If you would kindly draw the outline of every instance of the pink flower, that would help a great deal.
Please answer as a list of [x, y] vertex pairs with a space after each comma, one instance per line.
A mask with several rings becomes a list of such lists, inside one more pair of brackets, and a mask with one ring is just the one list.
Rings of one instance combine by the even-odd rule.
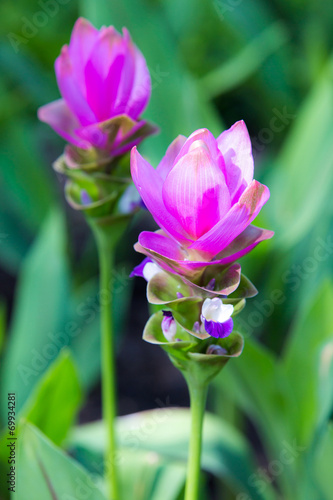
[[273, 232], [250, 225], [269, 198], [269, 189], [253, 179], [253, 159], [250, 138], [244, 122], [240, 120], [216, 139], [207, 129], [196, 130], [187, 140], [185, 136], [178, 136], [171, 144], [156, 170], [133, 148], [131, 156], [131, 171], [133, 180], [147, 208], [151, 213], [162, 230], [155, 232], [142, 232], [136, 245], [136, 250], [152, 258], [165, 269], [188, 276], [197, 272], [208, 265], [217, 264], [228, 264], [248, 253], [260, 242], [273, 236]]
[[69, 45], [65, 45], [55, 63], [55, 70], [59, 88], [62, 98], [39, 108], [38, 115], [40, 120], [47, 123], [60, 135], [78, 148], [87, 149], [94, 147], [112, 151], [114, 155], [124, 153], [140, 141], [140, 130], [147, 124], [139, 119], [140, 115], [147, 106], [151, 91], [150, 75], [143, 55], [133, 43], [127, 30], [123, 28], [123, 37], [112, 27], [102, 27], [99, 31], [85, 19], [79, 18], [74, 26]]

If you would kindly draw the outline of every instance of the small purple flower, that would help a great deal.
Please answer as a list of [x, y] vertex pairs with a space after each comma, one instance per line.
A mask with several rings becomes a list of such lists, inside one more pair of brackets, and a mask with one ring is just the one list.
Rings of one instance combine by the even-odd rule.
[[83, 205], [90, 205], [93, 201], [89, 194], [86, 190], [82, 189], [81, 192], [81, 201]]
[[167, 311], [163, 310], [163, 319], [161, 323], [161, 327], [164, 335], [166, 339], [170, 342], [174, 341], [175, 336], [177, 331], [177, 326], [171, 311]]
[[212, 299], [207, 298], [204, 302], [202, 307], [201, 318], [204, 328], [207, 333], [213, 337], [218, 338], [222, 338], [226, 337], [230, 335], [233, 329], [233, 321], [231, 317], [234, 307], [230, 304], [224, 304], [220, 298], [216, 297]]
[[135, 277], [135, 276], [144, 278], [148, 282], [152, 279], [154, 275], [160, 272], [161, 272], [161, 268], [154, 262], [149, 258], [145, 258], [139, 265], [134, 268], [130, 275], [130, 277]]

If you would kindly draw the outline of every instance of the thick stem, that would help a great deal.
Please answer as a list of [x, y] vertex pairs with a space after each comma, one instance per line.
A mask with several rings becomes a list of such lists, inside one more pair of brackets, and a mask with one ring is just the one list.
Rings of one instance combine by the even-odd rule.
[[191, 408], [191, 430], [187, 474], [187, 478], [185, 492], [185, 500], [198, 500], [200, 477], [201, 454], [202, 442], [202, 433], [208, 385], [206, 384], [199, 384], [190, 377], [186, 377], [189, 389]]
[[105, 478], [108, 488], [110, 500], [119, 500], [119, 489], [116, 464], [116, 452], [117, 448], [116, 443], [115, 429], [116, 407], [115, 359], [114, 338], [112, 324], [112, 314], [111, 310], [112, 304], [113, 274], [113, 251], [112, 246], [108, 244], [107, 237], [102, 234], [95, 232], [99, 255], [100, 271], [100, 296], [101, 318], [101, 360], [102, 382], [102, 396], [103, 418], [107, 433], [107, 439], [105, 457]]

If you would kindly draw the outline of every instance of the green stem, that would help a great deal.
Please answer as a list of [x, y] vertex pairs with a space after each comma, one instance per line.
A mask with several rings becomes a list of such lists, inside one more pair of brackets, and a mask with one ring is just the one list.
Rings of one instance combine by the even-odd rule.
[[119, 500], [119, 489], [116, 465], [116, 452], [117, 448], [116, 443], [115, 429], [116, 409], [115, 357], [114, 340], [111, 309], [112, 305], [113, 271], [113, 249], [108, 240], [107, 235], [95, 230], [96, 241], [98, 246], [100, 269], [100, 296], [101, 318], [101, 360], [102, 382], [102, 398], [103, 418], [107, 432], [107, 440], [105, 456], [105, 478], [108, 488], [110, 500]]
[[207, 394], [208, 384], [198, 384], [195, 380], [190, 377], [186, 377], [190, 394], [191, 412], [191, 430], [188, 462], [186, 488], [185, 489], [185, 500], [197, 500], [199, 492], [200, 469], [201, 461], [202, 435], [203, 423]]

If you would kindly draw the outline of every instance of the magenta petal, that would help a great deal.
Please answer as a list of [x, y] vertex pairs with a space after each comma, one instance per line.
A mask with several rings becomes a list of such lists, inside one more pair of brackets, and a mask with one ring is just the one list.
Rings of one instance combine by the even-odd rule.
[[274, 232], [269, 230], [264, 229], [251, 225], [250, 225], [241, 233], [220, 253], [216, 257], [216, 261], [213, 261], [213, 264], [218, 262], [224, 265], [234, 262], [248, 253], [254, 248], [261, 242], [265, 240], [273, 237]]
[[126, 113], [134, 119], [137, 119], [146, 107], [150, 98], [151, 92], [151, 80], [148, 68], [145, 59], [140, 51], [133, 45], [132, 49], [134, 53], [135, 64], [134, 71], [134, 79], [131, 93], [127, 103]]
[[112, 26], [101, 30], [92, 50], [84, 71], [86, 91], [86, 98], [98, 121], [104, 121], [111, 117], [114, 113], [114, 107], [124, 62], [124, 41], [118, 32]]
[[41, 107], [38, 110], [38, 118], [52, 127], [59, 135], [79, 148], [87, 149], [90, 145], [84, 140], [80, 139], [75, 132], [79, 125], [78, 121], [68, 107], [66, 103], [63, 99], [59, 99]]
[[97, 121], [96, 117], [88, 105], [84, 97], [76, 79], [76, 75], [71, 61], [69, 57], [68, 47], [64, 46], [59, 57], [56, 59], [55, 68], [58, 85], [62, 96], [65, 99], [66, 103], [71, 110], [77, 117], [83, 127]]
[[117, 95], [114, 106], [114, 114], [130, 114], [126, 111], [128, 110], [128, 105], [133, 87], [135, 76], [135, 66], [136, 62], [135, 55], [135, 48], [131, 41], [128, 31], [125, 28], [123, 31], [124, 39], [123, 37], [124, 51], [125, 57], [120, 79], [118, 87]]
[[105, 149], [107, 145], [108, 137], [106, 133], [102, 131], [98, 122], [93, 124], [76, 130], [77, 135], [85, 141], [99, 149]]
[[162, 192], [163, 182], [158, 172], [140, 155], [135, 146], [131, 152], [131, 173], [133, 181], [144, 203], [154, 218], [157, 224], [173, 237], [180, 241], [184, 241], [188, 239], [179, 223], [166, 209], [162, 198]]
[[243, 190], [252, 182], [253, 178], [254, 163], [253, 161], [251, 141], [244, 121], [238, 121], [229, 129], [223, 132], [217, 139], [218, 146], [223, 156], [225, 163], [226, 178], [232, 198], [236, 195], [241, 196], [239, 190], [243, 185]]
[[256, 181], [253, 181], [244, 192], [237, 203], [233, 206], [224, 218], [213, 227], [209, 232], [205, 234], [190, 246], [191, 249], [198, 251], [211, 258], [215, 256], [223, 250], [252, 222], [268, 199], [270, 194], [268, 188]]
[[169, 173], [164, 183], [163, 190], [163, 199], [167, 209], [181, 224], [187, 233], [194, 239], [199, 238], [217, 224], [220, 219], [226, 214], [230, 207], [230, 198], [228, 189], [225, 182], [224, 175], [214, 161], [205, 145], [202, 141], [198, 141], [198, 147], [195, 147], [196, 144], [192, 143], [195, 149], [183, 156], [179, 160]]
[[98, 37], [99, 32], [90, 22], [83, 18], [79, 18], [76, 22], [73, 29], [68, 49], [70, 58], [73, 64], [74, 70], [81, 92], [84, 94], [84, 90], [85, 86], [84, 81], [84, 69], [96, 40]]
[[180, 134], [169, 146], [164, 157], [162, 159], [157, 168], [158, 172], [164, 181], [174, 164], [175, 160], [186, 140], [186, 137]]
[[173, 260], [181, 260], [185, 257], [182, 253], [180, 245], [174, 240], [170, 238], [163, 234], [155, 232], [144, 231], [140, 233], [138, 241], [141, 246], [158, 254], [162, 255], [168, 259]]

